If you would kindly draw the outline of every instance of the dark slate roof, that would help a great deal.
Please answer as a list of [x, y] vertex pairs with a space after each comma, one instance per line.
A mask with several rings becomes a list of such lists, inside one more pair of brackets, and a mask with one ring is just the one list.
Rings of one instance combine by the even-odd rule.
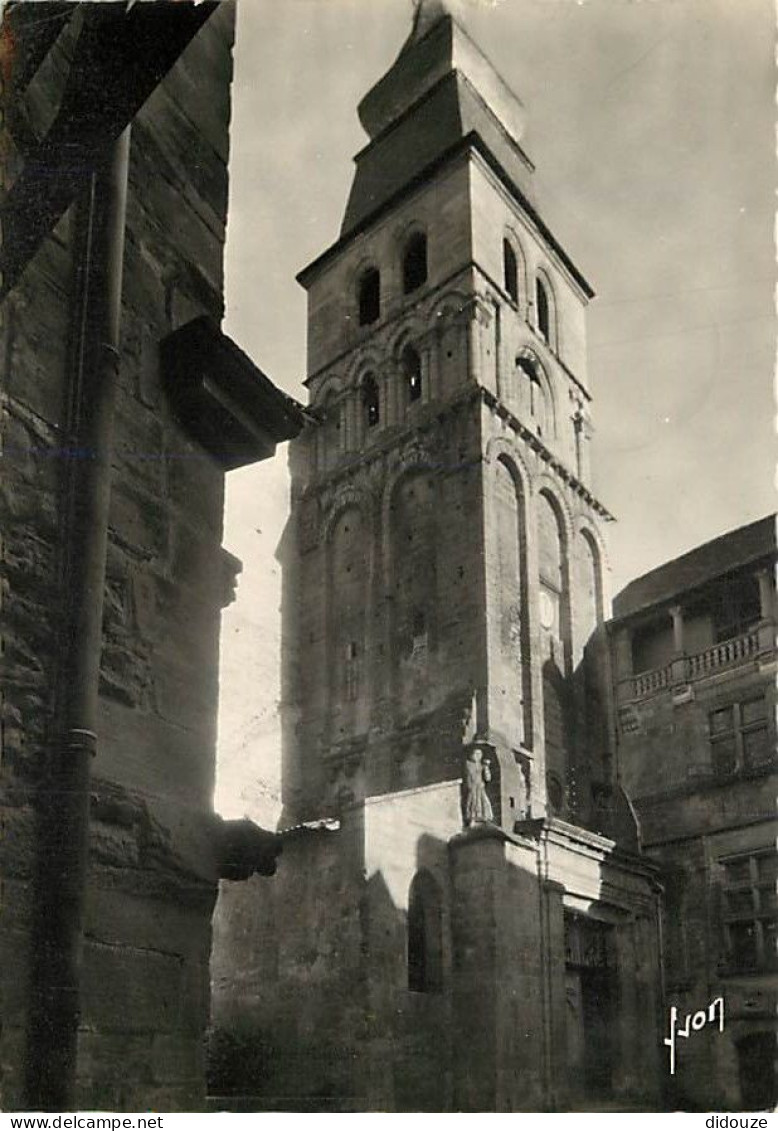
[[771, 514], [755, 522], [728, 532], [649, 572], [631, 582], [613, 599], [613, 618], [624, 618], [656, 605], [673, 600], [679, 594], [690, 591], [715, 578], [776, 554], [776, 514]]

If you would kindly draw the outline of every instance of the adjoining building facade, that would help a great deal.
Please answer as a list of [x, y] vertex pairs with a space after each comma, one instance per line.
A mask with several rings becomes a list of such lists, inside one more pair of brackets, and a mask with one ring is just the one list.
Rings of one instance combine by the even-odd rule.
[[[292, 508], [283, 543], [283, 850], [276, 879], [223, 890], [216, 926], [214, 1009], [217, 1026], [253, 1026], [266, 1051], [264, 1069], [244, 1084], [259, 1106], [353, 1110], [565, 1110], [606, 1095], [611, 1102], [658, 1103], [661, 1075], [659, 892], [655, 868], [638, 855], [634, 823], [617, 784], [607, 721], [608, 682], [599, 663], [608, 586], [602, 526], [611, 518], [590, 490], [590, 394], [586, 373], [585, 317], [592, 289], [537, 211], [531, 162], [521, 146], [524, 109], [442, 3], [423, 3], [397, 61], [359, 105], [369, 142], [360, 154], [339, 240], [299, 276], [309, 300], [308, 390], [316, 419], [291, 447]], [[464, 829], [460, 783], [466, 756], [477, 745], [491, 765], [490, 800], [495, 820]]]
[[680, 1024], [720, 996], [725, 1000], [724, 1034], [713, 1026], [678, 1041], [673, 1098], [680, 1106], [742, 1110], [773, 1107], [778, 1100], [776, 1077], [778, 982], [778, 899], [776, 711], [776, 520], [773, 516], [730, 532], [633, 581], [614, 599], [614, 619], [608, 624], [618, 728], [618, 771], [638, 814], [644, 851], [661, 865], [665, 897], [664, 951], [667, 1004], [677, 1006]]

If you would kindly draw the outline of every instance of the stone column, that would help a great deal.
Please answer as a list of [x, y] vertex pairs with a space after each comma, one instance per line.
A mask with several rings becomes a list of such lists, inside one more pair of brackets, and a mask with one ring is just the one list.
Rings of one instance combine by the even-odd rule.
[[440, 360], [441, 338], [439, 333], [436, 329], [430, 336], [429, 344], [427, 348], [428, 366], [429, 400], [434, 400], [439, 399], [441, 394], [440, 383]]
[[669, 609], [672, 620], [673, 640], [673, 657], [671, 669], [672, 684], [682, 684], [686, 682], [686, 664], [684, 650], [684, 633], [683, 610], [679, 604]]
[[390, 402], [392, 391], [392, 387], [389, 376], [384, 369], [377, 374], [377, 378], [379, 397], [379, 414], [378, 431], [382, 430], [390, 425], [392, 414]]
[[384, 398], [382, 422], [385, 426], [390, 427], [399, 423], [400, 417], [398, 399], [398, 387], [400, 378], [398, 370], [393, 364], [384, 371], [382, 381], [384, 393]]
[[347, 402], [342, 396], [339, 396], [336, 407], [337, 413], [337, 451], [338, 459], [342, 457], [348, 450], [347, 441], [347, 426], [346, 422]]
[[773, 584], [773, 572], [771, 568], [763, 568], [758, 571], [757, 578], [759, 586], [760, 604], [760, 623], [758, 631], [760, 653], [770, 652], [775, 648], [776, 638], [774, 619], [775, 615]]
[[761, 620], [773, 620], [774, 612], [773, 577], [773, 571], [767, 568], [758, 570], [757, 577], [759, 588]]
[[612, 1091], [617, 1096], [639, 1092], [639, 1055], [638, 1050], [642, 1037], [642, 1019], [638, 1017], [636, 984], [636, 951], [634, 922], [617, 924], [613, 929], [613, 947], [614, 969], [612, 973], [612, 987], [616, 992], [611, 1006], [613, 1010], [611, 1019]]
[[354, 445], [353, 438], [353, 421], [352, 417], [353, 403], [353, 398], [347, 390], [343, 400], [342, 409], [343, 445], [345, 452], [349, 452]]
[[467, 1112], [543, 1111], [547, 1101], [544, 1086], [544, 1061], [547, 1054], [543, 996], [544, 951], [541, 928], [541, 905], [535, 843], [504, 833], [493, 825], [481, 824], [465, 831], [449, 842], [453, 892], [452, 913], [454, 1040], [454, 1111]]
[[468, 383], [473, 384], [477, 382], [479, 374], [480, 350], [480, 338], [477, 306], [474, 301], [467, 313], [467, 375]]
[[626, 627], [620, 627], [616, 632], [613, 642], [614, 672], [614, 680], [617, 700], [619, 703], [634, 698], [634, 687], [631, 631]]
[[429, 346], [420, 349], [421, 375], [421, 401], [425, 404], [429, 402], [431, 398], [432, 392], [430, 385], [431, 368], [433, 351]]
[[348, 409], [351, 421], [350, 440], [352, 450], [357, 450], [362, 443], [361, 424], [362, 396], [360, 388], [355, 388], [354, 392], [348, 404]]

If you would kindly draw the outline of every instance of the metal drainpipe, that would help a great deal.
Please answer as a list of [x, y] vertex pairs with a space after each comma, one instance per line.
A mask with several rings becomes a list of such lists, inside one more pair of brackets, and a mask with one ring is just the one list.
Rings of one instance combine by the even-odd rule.
[[37, 908], [39, 930], [28, 1054], [28, 1101], [31, 1108], [47, 1111], [72, 1111], [77, 1109], [77, 1050], [81, 1000], [80, 977], [88, 871], [91, 761], [96, 752], [100, 660], [110, 498], [114, 410], [119, 360], [122, 279], [130, 133], [129, 125], [111, 148], [104, 165], [92, 175], [88, 213], [88, 229], [81, 274], [81, 315], [77, 331], [72, 445], [66, 467], [68, 499], [64, 570], [65, 622], [57, 730], [58, 738], [43, 801], [43, 843]]

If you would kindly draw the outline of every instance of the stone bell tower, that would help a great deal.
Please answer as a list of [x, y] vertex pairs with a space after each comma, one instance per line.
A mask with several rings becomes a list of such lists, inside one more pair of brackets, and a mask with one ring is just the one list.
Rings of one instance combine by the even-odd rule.
[[604, 559], [599, 523], [609, 515], [591, 494], [589, 466], [589, 393], [586, 374], [585, 307], [594, 292], [536, 210], [532, 162], [521, 147], [525, 109], [440, 1], [418, 5], [412, 32], [394, 64], [360, 104], [359, 115], [370, 141], [360, 153], [339, 239], [298, 276], [309, 298], [308, 363], [310, 403], [319, 422], [292, 446], [293, 502], [285, 546], [285, 804], [292, 819], [317, 816], [358, 798], [457, 777], [465, 747], [477, 737], [493, 748], [494, 805], [506, 829], [522, 818], [552, 814], [584, 820], [607, 775], [586, 723], [580, 666], [585, 643], [602, 616]]
[[[440, 0], [419, 5], [411, 34], [393, 65], [358, 108], [370, 141], [359, 154], [340, 238], [299, 276], [309, 295], [308, 383], [312, 423], [291, 446], [292, 509], [283, 544], [284, 833], [277, 877], [221, 894], [214, 979], [216, 1021], [255, 1026], [268, 1056], [245, 1092], [270, 1097], [275, 1111], [286, 1097], [307, 1096], [305, 1111], [562, 1111], [593, 1091], [630, 1096], [658, 1088], [658, 896], [650, 866], [622, 849], [608, 827], [610, 770], [593, 666], [583, 656], [602, 619], [604, 562], [599, 524], [609, 516], [592, 495], [589, 476], [589, 396], [585, 364], [585, 307], [593, 292], [537, 211], [531, 161], [521, 146], [524, 109]], [[490, 800], [496, 821], [463, 826], [460, 786], [466, 756], [477, 742], [491, 762]]]

